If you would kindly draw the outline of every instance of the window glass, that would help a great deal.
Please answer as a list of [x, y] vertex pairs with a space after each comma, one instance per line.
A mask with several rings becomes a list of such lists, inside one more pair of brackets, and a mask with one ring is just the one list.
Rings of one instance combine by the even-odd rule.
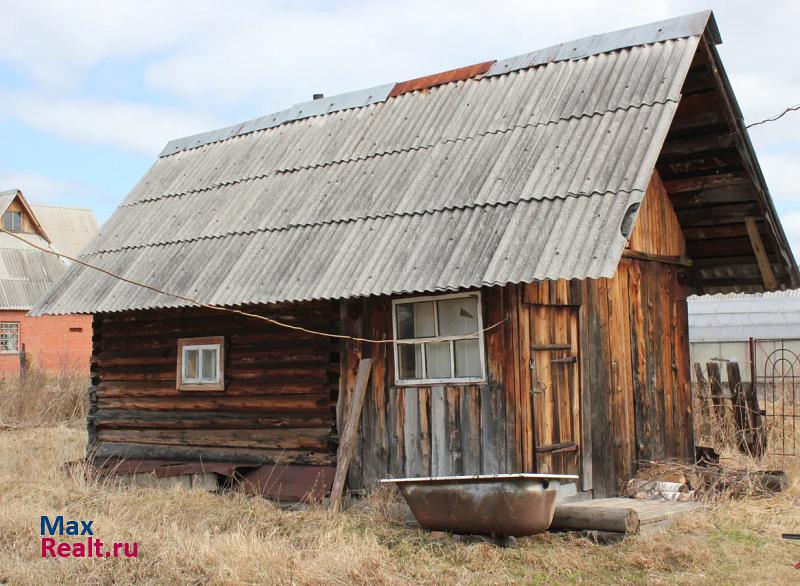
[[454, 342], [455, 356], [455, 377], [477, 377], [481, 376], [481, 369], [479, 343], [478, 339], [470, 339], [468, 340], [457, 340]]
[[4, 229], [17, 232], [21, 231], [21, 224], [22, 216], [21, 212], [8, 211], [3, 213], [3, 225]]
[[19, 323], [15, 322], [4, 322], [0, 324], [0, 352], [7, 353], [14, 353], [19, 352]]
[[401, 344], [398, 349], [400, 378], [405, 380], [423, 378], [422, 365], [422, 349], [420, 344]]
[[396, 360], [396, 378], [399, 383], [433, 383], [439, 381], [471, 382], [484, 376], [484, 358], [481, 351], [482, 344], [480, 296], [474, 294], [459, 295], [445, 295], [435, 298], [412, 299], [394, 303], [395, 334], [398, 340], [412, 341], [416, 343], [395, 342]]
[[427, 378], [448, 378], [452, 377], [451, 371], [450, 350], [450, 346], [449, 342], [439, 342], [425, 344], [427, 373]]
[[185, 379], [197, 379], [199, 371], [199, 350], [186, 348], [184, 349], [183, 366], [183, 375]]
[[421, 302], [415, 303], [400, 304], [396, 307], [397, 311], [397, 323], [398, 337], [401, 339], [409, 339], [425, 337], [431, 337], [435, 335], [433, 302]]
[[201, 352], [201, 379], [209, 381], [217, 381], [217, 349], [203, 349]]
[[447, 299], [438, 301], [438, 308], [439, 330], [438, 335], [443, 336], [454, 336], [474, 333], [478, 331], [478, 300], [474, 297], [464, 298]]

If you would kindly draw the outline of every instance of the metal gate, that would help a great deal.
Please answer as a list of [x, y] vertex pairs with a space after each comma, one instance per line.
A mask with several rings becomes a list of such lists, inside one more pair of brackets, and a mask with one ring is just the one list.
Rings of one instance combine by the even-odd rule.
[[800, 428], [800, 357], [797, 351], [798, 340], [757, 340], [750, 345], [753, 356], [754, 374], [758, 399], [764, 416], [768, 437], [767, 452], [779, 456], [795, 456], [798, 452], [798, 428]]

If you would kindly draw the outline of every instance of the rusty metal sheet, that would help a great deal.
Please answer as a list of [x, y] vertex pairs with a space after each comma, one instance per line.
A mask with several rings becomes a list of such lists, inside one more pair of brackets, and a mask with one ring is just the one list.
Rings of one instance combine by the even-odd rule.
[[495, 62], [494, 60], [484, 62], [425, 76], [402, 82], [397, 83], [392, 91], [390, 92], [389, 97], [396, 97], [409, 92], [430, 88], [448, 83], [470, 79], [487, 72]]
[[421, 478], [383, 479], [382, 483], [397, 485], [420, 525], [426, 529], [468, 534], [517, 537], [536, 534], [547, 530], [552, 520], [559, 486], [566, 481], [577, 481], [580, 477], [573, 475], [522, 474], [498, 474], [494, 475], [455, 476]]
[[263, 465], [245, 475], [240, 485], [240, 489], [249, 494], [259, 495], [270, 499], [291, 502], [295, 502], [307, 500], [318, 501], [329, 495], [336, 471], [335, 467], [326, 466], [278, 465]]

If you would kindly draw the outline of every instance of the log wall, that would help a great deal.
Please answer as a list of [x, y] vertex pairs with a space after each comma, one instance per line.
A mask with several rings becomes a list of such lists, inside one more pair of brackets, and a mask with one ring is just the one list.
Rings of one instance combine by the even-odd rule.
[[[230, 462], [328, 464], [335, 460], [335, 406], [338, 390], [338, 345], [329, 339], [276, 327], [259, 320], [201, 309], [186, 309], [99, 315], [95, 317], [92, 364], [91, 368], [94, 402], [90, 416], [90, 438], [96, 441], [97, 455], [154, 459], [186, 459], [221, 460]], [[176, 391], [177, 339], [206, 336], [225, 336], [225, 391]], [[324, 331], [337, 332], [338, 307], [329, 302], [271, 306], [264, 314], [283, 321]]]

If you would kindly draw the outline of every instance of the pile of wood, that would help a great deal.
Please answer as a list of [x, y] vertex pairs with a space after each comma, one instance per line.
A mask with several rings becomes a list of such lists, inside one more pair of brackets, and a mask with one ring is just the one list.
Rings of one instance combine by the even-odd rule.
[[739, 498], [747, 496], [771, 496], [788, 488], [789, 478], [785, 472], [770, 470], [749, 470], [742, 468], [731, 468], [718, 464], [688, 465], [671, 462], [648, 462], [641, 466], [636, 476], [627, 483], [623, 489], [623, 495], [640, 499], [655, 499], [680, 501], [689, 500], [711, 501], [729, 498]]

